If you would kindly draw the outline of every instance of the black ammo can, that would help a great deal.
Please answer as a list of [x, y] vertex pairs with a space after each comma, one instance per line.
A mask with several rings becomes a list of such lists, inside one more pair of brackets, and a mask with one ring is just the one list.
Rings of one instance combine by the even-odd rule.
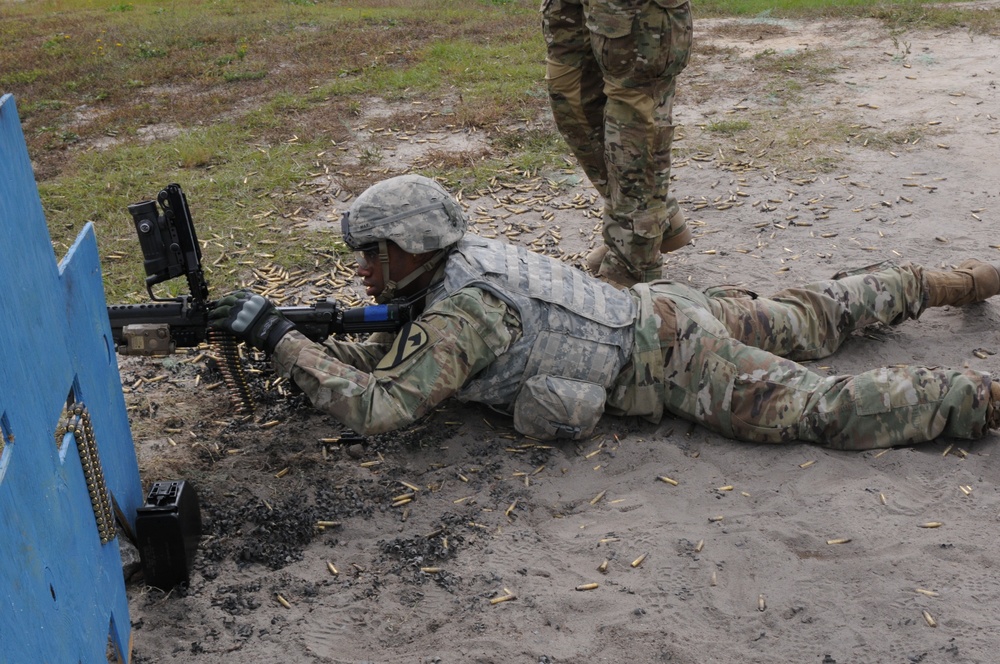
[[154, 482], [147, 495], [145, 505], [137, 509], [136, 536], [145, 583], [163, 591], [188, 582], [193, 560], [201, 533], [201, 522], [198, 498], [193, 486], [182, 481]]

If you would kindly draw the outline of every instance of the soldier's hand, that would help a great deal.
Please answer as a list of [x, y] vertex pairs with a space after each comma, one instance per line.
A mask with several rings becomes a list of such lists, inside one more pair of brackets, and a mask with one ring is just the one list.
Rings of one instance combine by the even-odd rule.
[[269, 300], [250, 291], [238, 290], [217, 301], [209, 314], [209, 327], [228, 332], [255, 348], [271, 353], [283, 336], [295, 326], [279, 312]]

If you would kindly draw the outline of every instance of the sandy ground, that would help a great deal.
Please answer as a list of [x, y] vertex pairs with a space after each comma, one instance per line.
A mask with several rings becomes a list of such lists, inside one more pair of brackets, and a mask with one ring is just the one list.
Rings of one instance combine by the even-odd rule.
[[[342, 427], [295, 397], [268, 392], [253, 423], [236, 421], [208, 366], [174, 360], [122, 364], [145, 480], [182, 478], [198, 487], [206, 525], [188, 590], [165, 594], [134, 581], [130, 588], [135, 662], [680, 662], [901, 662], [996, 662], [997, 647], [1000, 458], [996, 434], [974, 442], [946, 440], [879, 453], [841, 453], [807, 445], [763, 446], [730, 442], [684, 421], [605, 420], [591, 441], [542, 446], [515, 434], [509, 421], [484, 409], [450, 404], [410, 432], [337, 443]], [[680, 83], [675, 191], [699, 234], [695, 243], [669, 258], [668, 274], [704, 286], [737, 282], [764, 293], [890, 258], [948, 267], [967, 257], [998, 259], [998, 41], [959, 32], [891, 35], [875, 23], [701, 22], [697, 28], [699, 46], [731, 49], [693, 64]], [[817, 368], [838, 374], [901, 362], [1000, 370], [1000, 304], [987, 303], [960, 310], [931, 310], [920, 321], [859, 336]], [[515, 173], [488, 192], [462, 192], [478, 231], [560, 252], [570, 261], [593, 244], [600, 208], [589, 185], [549, 189], [545, 179], [580, 179], [569, 169], [534, 182]], [[802, 145], [822, 168], [784, 166], [769, 153], [767, 133], [733, 142], [706, 126], [769, 111], [774, 92], [754, 88], [756, 54], [815, 52], [836, 69], [826, 82], [806, 85], [788, 123], [843, 122], [855, 137], [831, 146]], [[914, 139], [875, 149], [865, 138], [909, 132]], [[331, 195], [317, 216], [335, 218], [344, 205]], [[401, 144], [386, 156], [402, 161], [412, 157]], [[475, 137], [456, 138], [466, 150]]]

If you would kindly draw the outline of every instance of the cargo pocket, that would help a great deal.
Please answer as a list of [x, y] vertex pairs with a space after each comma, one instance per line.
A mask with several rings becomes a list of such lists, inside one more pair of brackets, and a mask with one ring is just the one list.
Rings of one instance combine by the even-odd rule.
[[604, 412], [606, 393], [603, 387], [592, 383], [547, 375], [536, 375], [526, 380], [515, 400], [513, 417], [515, 429], [521, 434], [541, 440], [564, 438], [579, 440], [590, 436]]
[[587, 27], [590, 31], [593, 52], [604, 75], [617, 80], [632, 80], [637, 59], [634, 25], [638, 15], [638, 9], [608, 7], [602, 6], [588, 12], [586, 18]]
[[885, 369], [867, 372], [856, 376], [852, 386], [856, 411], [859, 416], [875, 415], [889, 412], [892, 408], [889, 385], [889, 376]]
[[662, 53], [660, 60], [664, 61], [664, 66], [660, 76], [667, 77], [676, 76], [687, 66], [690, 56], [693, 38], [693, 23], [690, 3], [686, 0], [678, 2], [677, 0], [655, 0], [655, 4], [662, 8], [662, 24], [657, 21], [652, 22], [652, 30], [658, 25], [662, 25], [663, 36], [661, 47]]
[[733, 438], [732, 412], [732, 398], [735, 378], [737, 373], [735, 365], [711, 351], [707, 351], [692, 359], [693, 365], [691, 373], [683, 376], [684, 383], [670, 379], [667, 398], [670, 410], [676, 415], [695, 421], [709, 429], [728, 437]]
[[800, 389], [793, 385], [757, 379], [745, 374], [736, 377], [732, 394], [731, 411], [733, 434], [738, 440], [760, 443], [784, 443], [800, 439], [799, 430], [804, 421], [804, 412], [810, 396], [809, 390]]
[[727, 437], [732, 438], [733, 432], [731, 415], [732, 403], [732, 396], [737, 367], [711, 351], [706, 356], [702, 365], [698, 379], [695, 406], [696, 418], [707, 426]]

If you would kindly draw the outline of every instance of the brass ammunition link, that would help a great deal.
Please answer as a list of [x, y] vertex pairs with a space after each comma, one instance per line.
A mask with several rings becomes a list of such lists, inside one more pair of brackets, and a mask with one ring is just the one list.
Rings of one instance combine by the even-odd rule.
[[85, 479], [101, 542], [105, 544], [116, 537], [116, 524], [109, 493], [105, 481], [98, 451], [91, 418], [88, 410], [82, 402], [77, 402], [67, 406], [65, 423], [56, 431], [56, 444], [60, 445], [63, 437], [67, 432], [73, 434]]
[[222, 375], [232, 402], [241, 414], [248, 415], [254, 415], [255, 405], [241, 360], [239, 350], [239, 343], [236, 337], [220, 330], [209, 329], [207, 334], [208, 340], [217, 350], [221, 357], [219, 368]]

